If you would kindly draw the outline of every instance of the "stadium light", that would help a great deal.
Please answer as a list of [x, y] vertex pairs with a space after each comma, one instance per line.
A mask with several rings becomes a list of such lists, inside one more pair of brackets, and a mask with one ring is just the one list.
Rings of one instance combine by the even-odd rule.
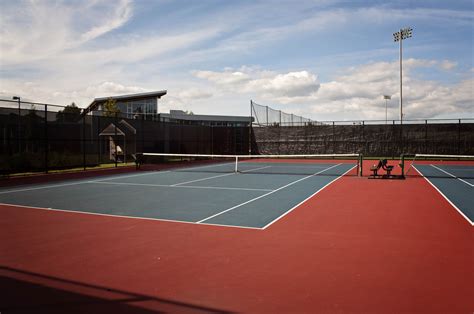
[[391, 99], [391, 96], [389, 95], [385, 95], [384, 94], [383, 99], [385, 99], [386, 109], [385, 107], [386, 111], [385, 109], [386, 116], [386, 120], [385, 118], [386, 121], [386, 125], [388, 120], [387, 113], [387, 101]]
[[400, 46], [399, 44], [400, 50], [399, 56], [400, 64], [400, 124], [404, 123], [403, 122], [403, 107], [402, 86], [402, 41], [408, 38], [412, 37], [413, 28], [409, 27], [405, 27], [407, 28], [401, 29], [395, 33], [394, 34], [393, 32], [394, 42], [400, 42]]
[[13, 100], [17, 100], [18, 102], [18, 119], [17, 123], [18, 123], [17, 129], [18, 135], [18, 152], [19, 154], [21, 149], [20, 134], [20, 126], [21, 108], [21, 97], [17, 96], [13, 96], [12, 99]]

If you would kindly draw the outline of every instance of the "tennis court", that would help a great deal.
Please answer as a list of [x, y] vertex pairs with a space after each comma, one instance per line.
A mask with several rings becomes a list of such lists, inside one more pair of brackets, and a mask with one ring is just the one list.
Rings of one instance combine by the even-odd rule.
[[[469, 208], [473, 208], [472, 195], [472, 161], [428, 161], [410, 162], [411, 169], [405, 179], [367, 180], [374, 160], [360, 161], [358, 155], [352, 157], [296, 158], [292, 160], [280, 157], [251, 159], [230, 157], [216, 160], [177, 158], [159, 165], [144, 163], [138, 171], [130, 167], [121, 173], [104, 172], [88, 176], [71, 174], [41, 176], [25, 184], [6, 185], [0, 189], [0, 221], [1, 251], [10, 253], [1, 257], [1, 285], [7, 287], [1, 309], [6, 312], [81, 313], [85, 312], [130, 313], [306, 313], [310, 312], [345, 313], [387, 312], [392, 313], [466, 313], [473, 308], [472, 246], [474, 235]], [[403, 168], [395, 167], [392, 174], [399, 175]]]
[[5, 204], [106, 215], [110, 215], [216, 225], [253, 228], [265, 228], [306, 200], [351, 170], [355, 171], [356, 164], [349, 161], [307, 163], [284, 161], [268, 161], [242, 162], [240, 172], [234, 172], [235, 163], [225, 163], [188, 167], [159, 171], [145, 171], [131, 174], [110, 176], [93, 180], [78, 180], [52, 184], [44, 184], [13, 189], [0, 189], [0, 202]]
[[434, 163], [420, 164], [412, 167], [428, 180], [429, 183], [464, 217], [472, 224], [474, 224], [474, 208], [473, 204], [474, 180], [474, 165], [465, 164], [463, 165], [449, 164], [437, 162], [439, 163]]

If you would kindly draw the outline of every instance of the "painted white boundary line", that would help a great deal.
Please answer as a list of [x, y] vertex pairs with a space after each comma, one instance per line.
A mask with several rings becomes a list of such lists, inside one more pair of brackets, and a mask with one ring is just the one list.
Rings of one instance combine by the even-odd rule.
[[[156, 221], [177, 223], [188, 224], [192, 224], [197, 225], [197, 222], [166, 219], [156, 218], [143, 217], [139, 217], [120, 215], [87, 212], [83, 211], [67, 210], [63, 209], [59, 209], [40, 207], [21, 205], [12, 204], [4, 203], [0, 203], [0, 206], [7, 206], [25, 208], [36, 209], [40, 210], [53, 211], [63, 212], [77, 214], [111, 217], [116, 218], [134, 219], [141, 220], [147, 220]], [[221, 224], [203, 223], [199, 223], [199, 225], [205, 225], [221, 227], [225, 227], [245, 229], [262, 230], [264, 229], [260, 228], [243, 226], [229, 225]]]
[[291, 182], [277, 189], [264, 194], [232, 207], [210, 216], [199, 221], [196, 223], [201, 223], [205, 221], [213, 218], [220, 215], [252, 202], [281, 190], [299, 182], [300, 182], [316, 175], [326, 171], [340, 165], [342, 163], [335, 165], [318, 172]]
[[218, 167], [231, 165], [235, 165], [235, 162], [228, 162], [224, 163], [214, 164], [202, 166], [196, 166], [184, 168], [177, 167], [175, 168], [171, 168], [170, 172], [171, 171], [176, 172], [185, 172], [189, 170], [193, 170], [207, 168], [214, 167]]
[[[28, 188], [24, 188], [16, 189], [12, 190], [0, 191], [0, 194], [3, 194], [19, 192], [36, 190], [43, 189], [53, 188], [67, 186], [77, 185], [89, 183], [94, 182], [100, 182], [104, 181], [109, 180], [132, 177], [136, 176], [154, 174], [152, 173], [141, 173], [143, 174], [139, 174], [124, 176], [122, 176], [114, 178], [105, 178], [94, 180], [78, 179], [82, 181], [79, 181], [70, 183], [54, 184], [49, 184], [38, 186]], [[155, 172], [158, 173], [165, 173], [165, 171], [163, 172]]]
[[[173, 187], [195, 182], [203, 181], [215, 178], [233, 175], [238, 174], [235, 172], [231, 172], [233, 173], [229, 173], [218, 175], [212, 176], [194, 180], [183, 182], [171, 185]], [[246, 173], [249, 172], [263, 169], [271, 167], [272, 166], [265, 166], [263, 167], [262, 167], [251, 169], [244, 171], [242, 171], [242, 173]]]
[[28, 188], [18, 189], [12, 190], [0, 191], [0, 194], [14, 193], [17, 192], [29, 191], [43, 189], [54, 188], [59, 187], [76, 185], [83, 184], [87, 183], [87, 181], [80, 181], [82, 182], [67, 183], [50, 185], [46, 185]]
[[357, 167], [356, 165], [351, 168], [342, 174], [338, 177], [329, 182], [318, 190], [296, 205], [275, 219], [263, 227], [261, 229], [265, 229], [273, 224], [288, 214], [314, 196], [323, 190], [331, 184], [338, 180]]
[[472, 184], [452, 174], [432, 164], [429, 165], [431, 166], [438, 170], [443, 172], [456, 179], [472, 187], [474, 187], [474, 184]]
[[119, 176], [114, 176], [100, 179], [94, 180], [92, 181], [103, 181], [119, 179], [134, 177], [141, 176], [149, 175], [154, 174], [158, 174], [167, 173], [171, 171], [154, 171], [152, 172], [148, 172], [136, 174], [132, 174]]
[[114, 185], [137, 186], [157, 187], [180, 188], [203, 189], [214, 189], [231, 190], [254, 191], [266, 191], [264, 192], [272, 191], [274, 190], [269, 189], [265, 189], [243, 188], [224, 187], [202, 186], [188, 186], [172, 185], [150, 184], [135, 183], [117, 182], [109, 182], [99, 181], [101, 182], [93, 181], [91, 181], [86, 183], [95, 184], [105, 184]]
[[452, 207], [466, 220], [472, 225], [470, 226], [474, 226], [474, 222], [469, 219], [451, 200], [439, 189], [429, 180], [423, 175], [421, 171], [420, 171], [414, 166], [412, 167], [431, 185], [441, 196], [445, 198]]
[[170, 185], [172, 187], [178, 187], [181, 185], [182, 185], [195, 182], [203, 181], [215, 178], [227, 176], [233, 175], [236, 173], [232, 172], [234, 173], [229, 173], [208, 177], [192, 180], [183, 182]]

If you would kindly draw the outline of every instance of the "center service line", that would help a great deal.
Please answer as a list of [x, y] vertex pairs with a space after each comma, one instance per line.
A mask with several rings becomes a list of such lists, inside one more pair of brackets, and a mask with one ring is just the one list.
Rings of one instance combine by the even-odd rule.
[[313, 174], [302, 178], [295, 181], [291, 182], [288, 184], [270, 192], [266, 193], [262, 195], [245, 202], [232, 207], [227, 209], [208, 217], [196, 222], [197, 223], [201, 223], [205, 221], [213, 218], [227, 212], [247, 204], [274, 193], [290, 186], [297, 183], [307, 179], [321, 173], [340, 165], [342, 164], [340, 163]]
[[454, 178], [459, 180], [464, 183], [472, 187], [474, 187], [474, 185], [454, 175], [436, 166], [432, 164], [430, 166], [434, 167], [436, 169], [445, 173]]

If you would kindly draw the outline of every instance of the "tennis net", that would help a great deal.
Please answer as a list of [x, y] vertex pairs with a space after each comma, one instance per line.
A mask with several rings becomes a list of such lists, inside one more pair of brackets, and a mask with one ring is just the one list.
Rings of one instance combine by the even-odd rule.
[[467, 179], [472, 184], [474, 184], [474, 155], [448, 155], [426, 154], [413, 154], [411, 155], [402, 155], [402, 159], [404, 164], [405, 176], [419, 176], [445, 178], [452, 178]]
[[245, 173], [256, 174], [283, 174], [306, 175], [320, 174], [321, 175], [335, 175], [340, 172], [343, 167], [348, 169], [347, 175], [358, 175], [361, 173], [362, 157], [360, 154], [329, 154], [307, 155], [221, 155], [187, 154], [149, 153], [137, 154], [137, 167], [142, 170], [165, 170], [187, 172]]

